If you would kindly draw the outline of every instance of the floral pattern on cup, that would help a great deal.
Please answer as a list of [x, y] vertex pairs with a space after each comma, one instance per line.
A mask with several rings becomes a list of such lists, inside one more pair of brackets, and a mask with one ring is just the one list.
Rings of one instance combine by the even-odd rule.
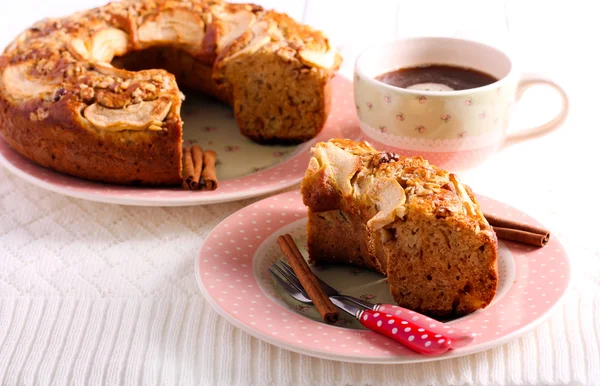
[[236, 145], [228, 145], [224, 147], [224, 150], [227, 152], [236, 152], [240, 150], [240, 147]]
[[[476, 92], [472, 95], [443, 96], [408, 93], [401, 88], [394, 92], [363, 81], [355, 95], [355, 105], [364, 107], [356, 111], [362, 123], [362, 130], [369, 136], [381, 143], [400, 149], [404, 142], [418, 138], [424, 141], [438, 141], [423, 146], [428, 148], [441, 146], [439, 140], [458, 140], [464, 130], [464, 135], [472, 139], [468, 144], [463, 141], [452, 145], [457, 149], [462, 150], [473, 147], [490, 145], [497, 140], [497, 126], [492, 126], [492, 121], [497, 118], [498, 124], [506, 120], [510, 112], [506, 104], [496, 103], [498, 97], [494, 89], [483, 92]], [[383, 100], [389, 96], [392, 102], [386, 104]], [[474, 144], [481, 137], [480, 145]], [[485, 116], [478, 115], [485, 112]], [[490, 139], [493, 133], [494, 138]], [[476, 105], [477, 109], [472, 108]]]
[[[361, 82], [354, 85], [355, 104], [361, 107], [357, 112], [364, 139], [376, 147], [408, 156], [421, 155], [440, 167], [462, 169], [467, 165], [474, 165], [495, 151], [506, 136], [504, 129], [508, 123], [517, 88], [518, 80], [502, 83], [502, 92], [496, 92], [501, 83], [487, 87], [455, 92], [427, 92], [386, 86], [371, 78], [368, 73], [361, 75]], [[375, 68], [380, 64], [369, 63]], [[356, 66], [358, 72], [361, 66]]]
[[[562, 105], [556, 118], [535, 129], [535, 134], [543, 134], [545, 125], [554, 128], [561, 122], [568, 112], [568, 98], [562, 87], [551, 80], [535, 74], [519, 74], [512, 62], [510, 55], [495, 47], [467, 39], [434, 37], [410, 37], [367, 49], [358, 56], [354, 64], [354, 75], [363, 78], [354, 84], [354, 102], [362, 106], [367, 100], [375, 103], [369, 111], [363, 110], [359, 112], [360, 127], [365, 139], [373, 144], [382, 144], [381, 149], [398, 152], [403, 155], [430, 153], [443, 162], [437, 166], [442, 166], [456, 158], [471, 158], [466, 154], [456, 154], [452, 153], [479, 152], [490, 154], [497, 150], [509, 135], [508, 131], [511, 114], [518, 95], [527, 87], [537, 84], [549, 85], [560, 94]], [[400, 68], [410, 65], [416, 65], [437, 61], [456, 61], [493, 74], [498, 80], [485, 86], [459, 90], [420, 90], [398, 87], [378, 81], [375, 77], [393, 68]], [[477, 165], [480, 160], [469, 159], [463, 165]], [[403, 113], [403, 119], [396, 119], [399, 111]], [[378, 128], [382, 126], [388, 129], [384, 134]]]
[[217, 128], [213, 126], [208, 126], [203, 129], [207, 132], [213, 132], [217, 131]]

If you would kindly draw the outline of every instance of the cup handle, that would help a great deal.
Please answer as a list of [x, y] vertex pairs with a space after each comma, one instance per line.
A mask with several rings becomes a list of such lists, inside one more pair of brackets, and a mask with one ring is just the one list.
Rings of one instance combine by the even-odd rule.
[[506, 142], [517, 142], [539, 136], [547, 133], [557, 128], [565, 119], [568, 113], [569, 107], [569, 102], [567, 94], [562, 87], [550, 79], [534, 73], [525, 73], [522, 76], [517, 88], [516, 100], [518, 101], [526, 90], [530, 87], [536, 85], [547, 85], [555, 89], [560, 95], [562, 99], [562, 105], [561, 109], [554, 118], [538, 126], [518, 131], [518, 132], [507, 135]]

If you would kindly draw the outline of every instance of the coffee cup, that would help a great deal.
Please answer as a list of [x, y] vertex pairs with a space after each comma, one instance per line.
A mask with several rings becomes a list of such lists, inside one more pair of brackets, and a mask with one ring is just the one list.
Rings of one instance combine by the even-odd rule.
[[[542, 135], [556, 128], [566, 117], [568, 110], [568, 99], [564, 90], [553, 81], [539, 75], [520, 73], [508, 54], [494, 47], [473, 41], [453, 38], [429, 37], [417, 37], [404, 39], [369, 48], [356, 59], [354, 78], [354, 98], [363, 138], [376, 147], [408, 156], [420, 155], [435, 165], [453, 170], [467, 169], [480, 164], [508, 141], [518, 141]], [[416, 88], [402, 88], [385, 83], [375, 78], [392, 70], [436, 64], [476, 70], [491, 76], [498, 80], [481, 87], [459, 90]], [[515, 104], [527, 88], [542, 84], [550, 86], [560, 94], [562, 101], [561, 108], [551, 120], [539, 126], [508, 134], [508, 130]]]

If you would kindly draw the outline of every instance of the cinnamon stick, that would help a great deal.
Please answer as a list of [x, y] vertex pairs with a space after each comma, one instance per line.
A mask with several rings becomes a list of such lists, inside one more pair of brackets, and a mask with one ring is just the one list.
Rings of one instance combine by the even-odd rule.
[[506, 228], [523, 230], [532, 233], [545, 234], [549, 233], [548, 230], [541, 228], [525, 224], [499, 217], [495, 215], [484, 213], [484, 215], [487, 220], [492, 226]]
[[339, 320], [339, 312], [328, 297], [324, 292], [317, 278], [311, 270], [301, 254], [289, 233], [278, 237], [277, 241], [281, 249], [297, 277], [323, 319], [326, 323], [333, 324]]
[[190, 184], [193, 178], [194, 168], [191, 150], [189, 147], [183, 147], [183, 167], [182, 174], [183, 180], [182, 187], [185, 189], [192, 189]]
[[494, 230], [498, 238], [500, 239], [518, 242], [532, 245], [542, 247], [548, 243], [549, 239], [549, 233], [545, 234], [539, 234], [521, 230], [512, 228], [497, 227], [493, 227]]
[[218, 186], [218, 182], [215, 168], [217, 155], [215, 151], [211, 150], [204, 151], [203, 163], [204, 161], [204, 168], [202, 172], [203, 186], [202, 184], [201, 190], [216, 190]]
[[194, 169], [192, 178], [189, 184], [192, 190], [196, 190], [200, 187], [200, 183], [201, 175], [203, 168], [203, 152], [201, 147], [197, 145], [193, 145], [191, 148], [191, 151], [193, 163], [193, 167]]
[[542, 247], [546, 245], [550, 238], [550, 232], [545, 229], [502, 218], [495, 215], [483, 213], [489, 223], [493, 228], [498, 238]]

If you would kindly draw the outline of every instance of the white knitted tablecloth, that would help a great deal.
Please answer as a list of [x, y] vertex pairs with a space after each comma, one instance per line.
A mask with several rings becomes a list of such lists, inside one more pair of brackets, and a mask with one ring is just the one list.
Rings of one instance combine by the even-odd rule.
[[[223, 219], [254, 200], [200, 207], [180, 208], [146, 208], [101, 204], [64, 197], [32, 186], [0, 168], [0, 385], [43, 384], [145, 384], [259, 385], [432, 384], [600, 384], [600, 270], [598, 176], [600, 131], [598, 126], [596, 94], [600, 85], [594, 77], [600, 67], [599, 60], [584, 54], [573, 41], [589, 36], [600, 36], [600, 28], [592, 10], [581, 10], [575, 15], [544, 2], [544, 17], [536, 19], [535, 33], [527, 34], [529, 23], [538, 10], [532, 3], [517, 2], [524, 16], [511, 20], [521, 43], [520, 50], [534, 68], [545, 68], [566, 86], [572, 98], [572, 112], [562, 129], [538, 140], [512, 146], [493, 156], [485, 165], [461, 176], [476, 191], [515, 206], [543, 222], [563, 243], [573, 262], [573, 284], [564, 301], [551, 318], [532, 331], [498, 348], [460, 358], [423, 364], [397, 365], [359, 365], [316, 359], [282, 350], [251, 337], [219, 317], [201, 296], [195, 282], [193, 264], [206, 235]], [[333, 12], [319, 9], [332, 2], [286, 2], [287, 11], [337, 35], [367, 42], [367, 32], [398, 31], [403, 9], [387, 1], [345, 11], [358, 15], [351, 23], [331, 25], [344, 20]], [[41, 15], [67, 13], [86, 6], [81, 1], [59, 0], [55, 2], [15, 1], [0, 16], [0, 23], [6, 30], [2, 42]], [[538, 113], [551, 112], [557, 100], [540, 101], [543, 91], [530, 98]], [[377, 8], [385, 5], [399, 14], [386, 23], [389, 12]], [[517, 112], [523, 123], [533, 114]], [[561, 28], [552, 27], [560, 17]], [[582, 48], [594, 46], [580, 41]], [[544, 37], [536, 35], [544, 27]]]
[[[514, 384], [566, 383], [600, 384], [600, 252], [595, 240], [597, 229], [577, 222], [599, 213], [590, 213], [589, 194], [569, 205], [556, 205], [569, 197], [577, 197], [582, 181], [566, 174], [562, 159], [548, 160], [547, 169], [558, 172], [542, 176], [524, 168], [519, 176], [501, 175], [508, 159], [519, 156], [519, 148], [510, 148], [490, 161], [483, 172], [473, 171], [467, 181], [478, 191], [503, 200], [527, 211], [551, 227], [554, 235], [562, 240], [574, 263], [574, 283], [563, 305], [548, 321], [524, 336], [500, 347], [471, 356], [432, 363], [404, 365], [358, 365], [315, 359], [280, 349], [260, 341], [235, 328], [215, 313], [199, 293], [195, 282], [193, 264], [205, 236], [220, 220], [252, 201], [188, 208], [150, 208], [109, 205], [68, 198], [36, 188], [0, 169], [0, 383], [8, 385], [29, 384], [257, 384], [295, 385], [312, 384]], [[498, 177], [481, 183], [490, 172]], [[552, 154], [552, 141], [546, 144], [548, 154]]]

